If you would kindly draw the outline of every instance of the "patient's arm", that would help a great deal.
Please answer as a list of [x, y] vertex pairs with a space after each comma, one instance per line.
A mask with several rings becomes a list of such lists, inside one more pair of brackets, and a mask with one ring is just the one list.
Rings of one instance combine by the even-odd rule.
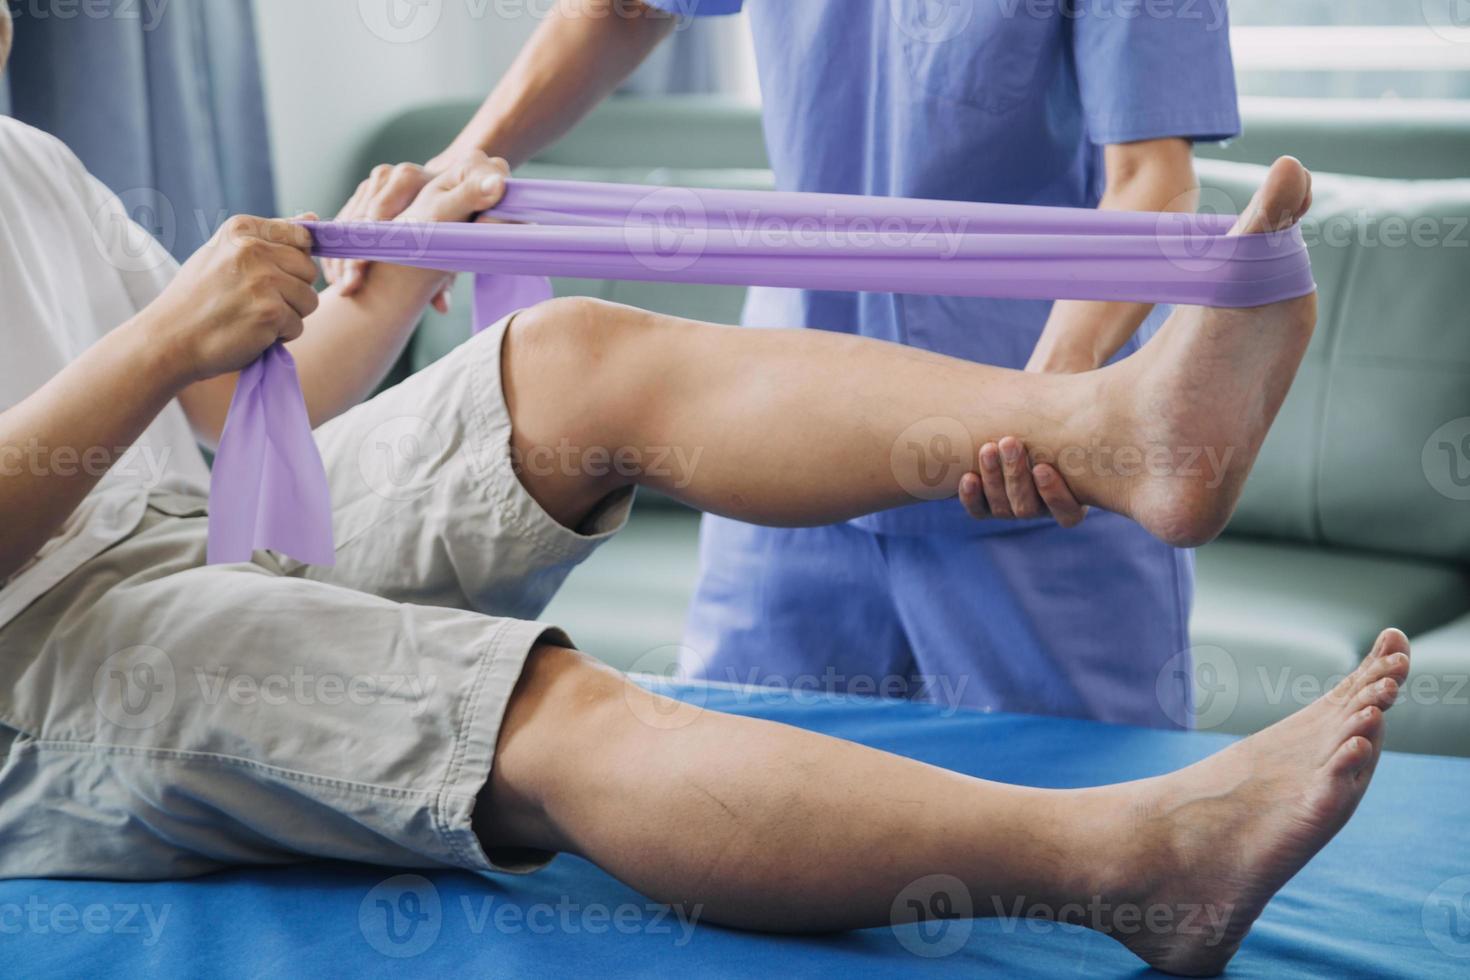
[[20, 569], [57, 531], [123, 451], [132, 444], [174, 395], [182, 378], [177, 367], [149, 338], [145, 327], [135, 320], [111, 332], [31, 396], [0, 414], [0, 520], [6, 530], [0, 536], [0, 583]]
[[314, 267], [304, 248], [310, 241], [304, 230], [285, 223], [242, 218], [233, 220], [187, 263], [165, 292], [136, 317], [107, 334], [36, 392], [0, 415], [0, 547], [0, 582], [22, 567], [62, 525], [122, 453], [131, 446], [168, 402], [198, 378], [239, 369], [277, 340], [299, 335], [302, 316], [315, 308]]
[[[302, 335], [290, 343], [312, 425], [316, 426], [344, 412], [368, 397], [399, 357], [429, 301], [453, 279], [445, 273], [397, 266], [382, 266], [365, 288], [349, 296], [336, 286], [319, 295], [320, 305], [306, 321]], [[434, 180], [432, 190], [401, 216], [404, 221], [461, 221], [497, 203], [504, 191], [505, 164], [477, 154]], [[194, 384], [179, 395], [197, 435], [208, 443], [218, 442], [235, 388], [236, 375], [230, 373]]]

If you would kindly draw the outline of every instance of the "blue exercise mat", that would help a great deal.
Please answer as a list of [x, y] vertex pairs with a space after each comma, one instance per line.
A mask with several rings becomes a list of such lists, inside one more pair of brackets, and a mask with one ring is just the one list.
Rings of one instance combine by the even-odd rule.
[[[577, 858], [564, 856], [529, 878], [458, 873], [405, 874], [378, 868], [330, 864], [226, 872], [184, 882], [134, 883], [34, 880], [0, 882], [0, 977], [147, 977], [670, 976], [896, 976], [1117, 977], [1149, 974], [1121, 945], [1084, 929], [1033, 920], [981, 919], [814, 937], [772, 937], [686, 922]], [[1269, 906], [1230, 968], [1231, 977], [1470, 977], [1470, 760], [1389, 754], [1353, 821]], [[960, 712], [916, 704], [680, 686], [671, 692], [715, 709], [788, 722], [986, 778], [1051, 787], [1080, 786], [1138, 778], [1180, 768], [1227, 744], [1223, 736], [1149, 731], [1075, 721]]]

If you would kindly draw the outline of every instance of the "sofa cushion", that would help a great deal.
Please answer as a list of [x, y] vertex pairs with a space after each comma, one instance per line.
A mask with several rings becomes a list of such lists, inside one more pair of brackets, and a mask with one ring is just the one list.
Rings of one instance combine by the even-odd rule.
[[1470, 158], [1470, 104], [1463, 100], [1397, 99], [1298, 99], [1267, 97], [1250, 97], [1240, 100], [1245, 132], [1238, 138], [1223, 144], [1200, 144], [1195, 151], [1203, 157], [1266, 165], [1285, 153], [1299, 157], [1312, 170], [1401, 179], [1447, 179], [1467, 176], [1466, 160]]
[[1470, 590], [1470, 572], [1442, 563], [1259, 540], [1224, 538], [1199, 551], [1197, 566], [1198, 589], [1191, 624], [1199, 727], [1248, 734], [1287, 715], [1311, 701], [1357, 665], [1383, 627], [1397, 626], [1412, 638], [1465, 614]]
[[[1470, 562], [1470, 333], [1464, 316], [1470, 255], [1470, 180], [1410, 182], [1316, 174], [1313, 209], [1304, 224], [1320, 289], [1320, 320], [1299, 375], [1266, 442], [1231, 526], [1231, 532]], [[1260, 166], [1201, 160], [1200, 169], [1206, 205], [1242, 208], [1265, 172]]]

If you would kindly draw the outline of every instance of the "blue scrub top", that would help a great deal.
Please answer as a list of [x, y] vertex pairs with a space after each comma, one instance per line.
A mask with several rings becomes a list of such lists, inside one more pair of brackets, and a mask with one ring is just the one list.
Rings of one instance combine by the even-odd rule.
[[[1104, 188], [1103, 145], [1166, 137], [1216, 142], [1240, 133], [1226, 0], [750, 0], [748, 7], [758, 61], [767, 147], [779, 189], [1078, 207], [1096, 207]], [[744, 319], [749, 326], [807, 326], [875, 337], [1000, 366], [1023, 367], [1049, 314], [1050, 302], [759, 289], [751, 290]], [[885, 533], [1014, 534], [1017, 522], [975, 522], [951, 500], [916, 505], [858, 520], [857, 525]], [[736, 13], [745, 0], [644, 0], [653, 6], [687, 16]], [[1158, 310], [1120, 357], [1151, 335], [1163, 316]]]

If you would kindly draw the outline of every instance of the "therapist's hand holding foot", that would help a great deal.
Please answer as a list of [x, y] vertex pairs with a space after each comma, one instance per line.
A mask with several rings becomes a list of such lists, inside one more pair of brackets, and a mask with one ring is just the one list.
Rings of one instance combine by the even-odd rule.
[[[1152, 341], [1118, 367], [1127, 425], [1140, 431], [1136, 447], [1167, 446], [1183, 472], [1148, 475], [1141, 479], [1122, 472], [1108, 480], [1108, 461], [1090, 455], [1080, 467], [1102, 476], [1091, 489], [1098, 503], [1130, 515], [1166, 541], [1183, 546], [1205, 543], [1223, 529], [1262, 442], [1300, 362], [1316, 320], [1316, 294], [1283, 303], [1250, 310], [1179, 308]], [[1078, 525], [1087, 513], [1054, 463], [1031, 461], [1025, 445], [1009, 436], [981, 447], [978, 474], [962, 478], [958, 496], [974, 517], [1029, 518], [1049, 515], [1065, 528]], [[1285, 230], [1305, 216], [1311, 201], [1311, 176], [1295, 159], [1279, 160], [1233, 231], [1235, 235]], [[1127, 398], [1130, 387], [1139, 397]]]
[[1076, 527], [1085, 517], [1088, 509], [1078, 502], [1057, 470], [1049, 463], [1034, 463], [1022, 441], [1008, 436], [982, 446], [978, 455], [977, 471], [961, 477], [958, 496], [969, 515], [976, 519], [1027, 519], [1049, 517], [1065, 528]]
[[[1135, 447], [1170, 446], [1179, 465], [1178, 472], [1122, 472], [1123, 467], [1088, 474], [1092, 502], [1128, 514], [1163, 540], [1181, 546], [1196, 546], [1213, 539], [1224, 528], [1267, 433], [1285, 397], [1310, 340], [1317, 319], [1317, 295], [1311, 295], [1251, 309], [1178, 307], [1160, 330], [1137, 354], [1095, 373], [1110, 390], [1106, 412], [1122, 413], [1111, 424], [1136, 434]], [[1311, 174], [1293, 157], [1278, 159], [1233, 231], [1234, 235], [1284, 231], [1298, 222], [1311, 206]]]

